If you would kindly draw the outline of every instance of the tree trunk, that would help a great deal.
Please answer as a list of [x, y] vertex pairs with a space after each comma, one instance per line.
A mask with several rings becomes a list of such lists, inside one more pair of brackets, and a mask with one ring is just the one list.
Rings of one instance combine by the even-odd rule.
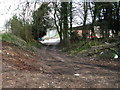
[[88, 2], [84, 2], [84, 15], [83, 28], [83, 32], [82, 33], [83, 39], [86, 39], [87, 37], [86, 32], [87, 34], [86, 25], [87, 16], [88, 6]]
[[63, 22], [63, 44], [68, 47], [70, 46], [70, 40], [68, 32], [68, 2], [62, 2], [61, 4], [62, 8]]
[[[54, 6], [54, 22], [55, 22], [55, 25], [57, 29], [57, 32], [58, 32], [60, 39], [60, 43], [62, 43], [63, 39], [62, 37], [64, 37], [62, 36], [62, 22], [61, 22], [61, 15], [60, 15], [60, 18], [58, 17], [58, 15], [57, 15], [57, 8], [58, 8], [56, 3], [53, 3]], [[58, 18], [58, 24], [57, 24], [57, 18]], [[62, 14], [60, 13], [60, 14]]]
[[[70, 3], [70, 36], [72, 32], [72, 21], [73, 17], [72, 12], [72, 0]], [[71, 35], [70, 38], [72, 38]]]

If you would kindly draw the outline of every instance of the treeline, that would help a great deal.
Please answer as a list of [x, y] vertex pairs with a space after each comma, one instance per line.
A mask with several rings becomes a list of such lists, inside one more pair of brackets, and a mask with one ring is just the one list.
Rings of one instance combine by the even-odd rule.
[[[54, 9], [54, 18], [55, 24], [57, 28], [57, 30], [60, 36], [61, 42], [62, 43], [68, 46], [69, 46], [69, 44], [77, 39], [76, 36], [78, 35], [74, 32], [73, 25], [71, 25], [77, 21], [77, 20], [73, 18], [78, 14], [82, 15], [79, 17], [82, 18], [82, 39], [86, 40], [87, 38], [88, 30], [91, 30], [92, 32], [91, 36], [95, 36], [96, 35], [94, 26], [100, 26], [100, 33], [103, 39], [104, 38], [108, 38], [111, 30], [113, 35], [116, 36], [118, 36], [118, 32], [120, 31], [120, 10], [119, 5], [120, 7], [120, 2], [91, 2], [77, 3], [77, 5], [78, 6], [74, 7], [75, 4], [72, 2], [63, 2], [59, 3], [53, 3]], [[88, 17], [91, 16], [92, 20], [93, 21], [89, 23], [89, 28], [87, 24], [88, 20]], [[82, 9], [76, 8], [81, 5], [81, 6]], [[75, 12], [79, 10], [79, 12]]]
[[[76, 23], [77, 20], [75, 19], [76, 15], [81, 15], [78, 17], [82, 19], [81, 26], [82, 24], [82, 39], [86, 40], [87, 39], [88, 29], [87, 24], [90, 24], [89, 29], [90, 30], [92, 31], [92, 35], [96, 36], [94, 26], [100, 26], [100, 32], [103, 38], [108, 38], [109, 36], [109, 31], [111, 30], [114, 35], [114, 36], [118, 36], [118, 32], [120, 31], [120, 2], [85, 2], [81, 3], [67, 2], [53, 2], [51, 3], [42, 3], [38, 9], [33, 12], [32, 13], [32, 22], [29, 22], [24, 19], [20, 19], [16, 16], [12, 16], [14, 17], [10, 20], [10, 24], [12, 32], [27, 41], [30, 42], [32, 39], [37, 40], [45, 35], [47, 31], [47, 29], [56, 28], [60, 37], [60, 43], [65, 45], [65, 46], [69, 47], [71, 43], [75, 41], [78, 36], [76, 32], [75, 34], [73, 27], [73, 23]], [[91, 22], [88, 23], [88, 17], [92, 18]], [[78, 6], [74, 7], [75, 3]], [[79, 7], [80, 5], [82, 9], [77, 8]], [[76, 13], [76, 11], [80, 11]], [[28, 2], [27, 3], [28, 5]]]
[[[78, 13], [80, 14], [81, 12], [83, 16], [79, 16], [84, 18], [82, 18], [82, 37], [84, 40], [88, 38], [87, 37], [88, 31], [86, 30], [91, 30], [92, 32], [91, 36], [95, 36], [95, 30], [94, 26], [100, 26], [100, 31], [102, 38], [108, 38], [111, 30], [114, 36], [118, 36], [118, 32], [120, 31], [120, 10], [119, 5], [120, 7], [120, 2], [85, 2], [80, 4], [80, 3], [75, 7], [73, 7], [74, 2], [62, 2], [60, 3], [53, 3], [54, 5], [54, 18], [55, 24], [59, 33], [61, 40], [61, 42], [68, 46], [72, 42], [70, 41], [75, 41], [75, 35], [73, 31], [74, 31], [72, 24], [75, 22], [76, 22], [74, 18], [76, 13], [75, 14], [75, 10], [77, 11], [78, 7], [77, 9], [76, 7], [82, 4], [81, 8], [82, 7], [83, 9]], [[89, 28], [88, 26], [87, 19], [90, 15], [92, 19], [92, 22], [89, 23]]]

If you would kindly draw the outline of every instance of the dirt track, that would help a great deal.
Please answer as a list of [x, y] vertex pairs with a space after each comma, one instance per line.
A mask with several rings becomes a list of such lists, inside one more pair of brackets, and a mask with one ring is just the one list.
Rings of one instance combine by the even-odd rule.
[[16, 46], [5, 42], [3, 44], [3, 75], [2, 73], [3, 81], [3, 88], [120, 88], [120, 77], [119, 79], [120, 74], [119, 67], [120, 65], [116, 62], [98, 61], [94, 60], [94, 58], [86, 57], [71, 57], [66, 55], [54, 47], [48, 46], [42, 48], [38, 50], [38, 54], [34, 53], [20, 49]]

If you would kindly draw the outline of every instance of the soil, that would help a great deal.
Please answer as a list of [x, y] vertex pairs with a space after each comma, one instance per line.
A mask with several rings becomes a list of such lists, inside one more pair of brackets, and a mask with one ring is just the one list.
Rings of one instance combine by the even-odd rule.
[[7, 42], [3, 42], [2, 45], [2, 71], [2, 80], [3, 78], [2, 84], [2, 88], [120, 88], [120, 77], [119, 79], [120, 73], [120, 63], [118, 59], [118, 61], [106, 60], [105, 61], [101, 60], [97, 60], [96, 58], [92, 57], [83, 57], [79, 56], [75, 57], [69, 56], [63, 52], [59, 49], [53, 46], [45, 46], [39, 49], [37, 49], [37, 52], [32, 52], [24, 50], [13, 44]]

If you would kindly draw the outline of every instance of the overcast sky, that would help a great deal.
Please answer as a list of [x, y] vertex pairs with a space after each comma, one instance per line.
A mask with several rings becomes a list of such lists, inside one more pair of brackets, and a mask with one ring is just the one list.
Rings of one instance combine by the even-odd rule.
[[[22, 7], [24, 7], [25, 3], [25, 1], [28, 1], [34, 4], [35, 0], [0, 0], [0, 27], [3, 27], [6, 21], [8, 21], [13, 15], [17, 14], [17, 15], [21, 13], [22, 11]], [[31, 4], [31, 8], [32, 10], [34, 6], [32, 5]], [[36, 6], [37, 8], [38, 6], [39, 5]]]

